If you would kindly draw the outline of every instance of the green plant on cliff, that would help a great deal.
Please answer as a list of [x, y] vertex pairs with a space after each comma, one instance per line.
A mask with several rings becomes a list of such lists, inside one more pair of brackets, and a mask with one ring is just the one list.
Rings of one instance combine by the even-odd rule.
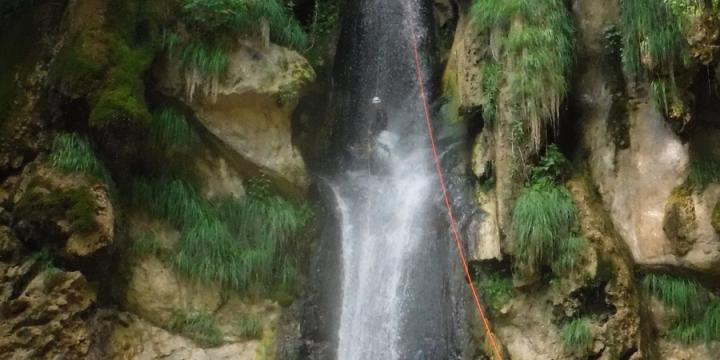
[[709, 291], [693, 280], [676, 276], [649, 274], [642, 280], [645, 289], [673, 312], [675, 318], [669, 330], [668, 335], [686, 344], [715, 341], [720, 340], [720, 300], [712, 296]]
[[[498, 104], [514, 112], [512, 119], [502, 119], [506, 121], [522, 120], [530, 130], [530, 140], [537, 151], [540, 149], [548, 124], [556, 130], [561, 105], [568, 90], [568, 78], [573, 62], [573, 32], [572, 19], [563, 0], [476, 0], [472, 8], [472, 19], [477, 30], [483, 34], [489, 34], [494, 31], [501, 31], [502, 35], [501, 41], [492, 52], [499, 55], [498, 59], [492, 56], [485, 61], [495, 65], [500, 71], [490, 68], [486, 72], [502, 74], [502, 81], [494, 81], [491, 76], [489, 82], [497, 86], [494, 90], [484, 86], [489, 98], [485, 106], [492, 106], [494, 94], [499, 94], [499, 86], [506, 86], [508, 93], [506, 104]], [[489, 116], [494, 118], [496, 110], [487, 110]]]
[[39, 191], [40, 188], [46, 188], [45, 184], [34, 184], [37, 188], [32, 188], [23, 194], [15, 208], [15, 213], [18, 218], [37, 223], [45, 223], [57, 221], [61, 219], [66, 219], [69, 224], [72, 231], [81, 234], [87, 234], [96, 228], [97, 224], [95, 220], [96, 204], [94, 199], [88, 189], [55, 190], [48, 193], [46, 189], [43, 191]]
[[263, 334], [263, 324], [261, 318], [256, 315], [249, 314], [245, 314], [238, 319], [235, 324], [235, 331], [239, 337], [249, 340], [258, 340], [262, 338]]
[[168, 327], [171, 331], [179, 333], [192, 339], [200, 345], [204, 347], [214, 347], [222, 344], [224, 336], [215, 319], [212, 315], [206, 312], [193, 312], [189, 313], [181, 312], [176, 312], [169, 322]]
[[498, 273], [494, 273], [482, 277], [482, 280], [477, 282], [477, 287], [482, 296], [482, 300], [487, 304], [495, 311], [498, 311], [514, 297], [515, 291], [512, 281], [512, 276]]
[[189, 124], [184, 114], [178, 110], [170, 107], [166, 107], [159, 110], [154, 113], [149, 133], [152, 146], [156, 151], [165, 153], [168, 157], [172, 157], [176, 155], [189, 153], [200, 141], [197, 133], [193, 127]]
[[[687, 50], [687, 45], [683, 38], [681, 22], [666, 0], [624, 0], [620, 1], [621, 26], [624, 34], [623, 55], [623, 63], [626, 71], [631, 74], [638, 75], [645, 72], [646, 65], [652, 65], [663, 71], [672, 72], [674, 67], [683, 63]], [[688, 3], [695, 0], [673, 1], [677, 3], [683, 2]]]
[[306, 49], [308, 42], [308, 38], [298, 22], [293, 17], [289, 8], [285, 6], [284, 2], [276, 0], [182, 0], [183, 16], [191, 29], [207, 34], [228, 34], [261, 35], [262, 28], [266, 26], [272, 41], [282, 45], [289, 46], [299, 50]]
[[643, 285], [648, 292], [654, 295], [665, 305], [672, 309], [681, 320], [686, 321], [696, 318], [697, 314], [702, 313], [707, 306], [709, 299], [708, 293], [701, 285], [694, 281], [684, 278], [665, 275], [649, 274], [643, 280]]
[[709, 184], [720, 182], [720, 161], [711, 157], [705, 156], [691, 159], [689, 167], [688, 180], [689, 186], [694, 190], [700, 192], [706, 189]]
[[526, 188], [521, 191], [515, 203], [512, 216], [512, 224], [515, 237], [515, 248], [516, 266], [522, 269], [539, 270], [544, 266], [548, 266], [558, 275], [569, 273], [577, 267], [588, 244], [586, 240], [576, 234], [577, 226], [577, 212], [571, 194], [562, 186], [557, 184], [566, 176], [568, 163], [566, 159], [555, 145], [551, 145], [535, 167], [530, 172], [530, 181]]
[[293, 291], [299, 254], [297, 242], [312, 214], [308, 206], [295, 204], [269, 192], [262, 192], [260, 197], [249, 191], [249, 195], [241, 199], [225, 198], [212, 204], [201, 197], [190, 183], [179, 179], [155, 179], [148, 181], [137, 180], [131, 187], [131, 202], [138, 207], [148, 207], [153, 215], [165, 219], [182, 232], [180, 242], [171, 260], [177, 272], [199, 281], [214, 281], [226, 288], [238, 291], [250, 291], [263, 294], [273, 293], [280, 295]]
[[151, 121], [151, 116], [145, 102], [145, 89], [143, 79], [143, 74], [150, 64], [153, 58], [153, 53], [149, 47], [132, 47], [124, 40], [118, 38], [111, 42], [116, 65], [109, 70], [103, 87], [99, 92], [97, 100], [89, 116], [89, 123], [92, 128], [109, 130], [117, 137], [117, 132], [124, 133], [129, 131], [134, 132], [147, 128]]
[[92, 148], [86, 138], [74, 133], [68, 134], [60, 134], [54, 139], [49, 159], [50, 165], [64, 172], [78, 172], [96, 178], [111, 187], [114, 185], [110, 174], [105, 167], [96, 156]]
[[513, 229], [515, 233], [515, 256], [522, 266], [537, 270], [542, 265], [549, 265], [562, 254], [563, 244], [571, 238], [576, 221], [576, 210], [568, 191], [546, 180], [542, 180], [523, 190], [520, 194], [516, 202], [513, 213]]
[[579, 353], [583, 353], [589, 350], [593, 340], [592, 333], [588, 319], [574, 319], [563, 327], [561, 334], [564, 348], [567, 352]]

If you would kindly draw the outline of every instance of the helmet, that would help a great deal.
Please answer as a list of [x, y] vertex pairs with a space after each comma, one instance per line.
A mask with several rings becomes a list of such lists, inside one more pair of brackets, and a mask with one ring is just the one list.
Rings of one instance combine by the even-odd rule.
[[376, 105], [381, 103], [383, 101], [379, 98], [381, 97], [375, 96], [372, 100], [372, 104], [375, 104]]

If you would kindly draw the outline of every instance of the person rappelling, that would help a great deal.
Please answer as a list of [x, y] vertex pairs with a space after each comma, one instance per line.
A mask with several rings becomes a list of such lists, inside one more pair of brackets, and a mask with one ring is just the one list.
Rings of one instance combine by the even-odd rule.
[[375, 115], [370, 125], [369, 134], [372, 138], [376, 138], [382, 131], [386, 129], [387, 125], [387, 115], [380, 97], [376, 96], [372, 99], [373, 108]]
[[386, 144], [382, 140], [384, 134], [388, 125], [388, 120], [386, 111], [381, 98], [376, 96], [371, 99], [372, 108], [369, 121], [367, 138], [369, 171], [375, 174], [379, 173], [383, 168], [382, 163], [389, 157], [389, 150]]

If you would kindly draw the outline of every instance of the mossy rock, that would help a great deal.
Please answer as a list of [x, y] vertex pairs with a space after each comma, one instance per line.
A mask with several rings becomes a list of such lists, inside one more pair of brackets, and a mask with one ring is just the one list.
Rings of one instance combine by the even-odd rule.
[[697, 227], [696, 216], [692, 194], [687, 187], [683, 186], [674, 190], [667, 202], [665, 209], [665, 216], [663, 222], [663, 229], [666, 235], [671, 242], [676, 255], [683, 256], [687, 254], [692, 248], [696, 241], [695, 230]]
[[713, 227], [717, 233], [720, 233], [720, 200], [715, 206], [712, 214], [712, 218], [711, 222]]
[[56, 226], [57, 222], [64, 220], [68, 221], [71, 231], [81, 234], [86, 234], [96, 229], [97, 225], [95, 220], [96, 204], [89, 189], [49, 190], [41, 185], [37, 185], [25, 192], [15, 207], [15, 217], [34, 224], [38, 224], [45, 228]]
[[67, 42], [57, 55], [50, 72], [51, 81], [55, 83], [61, 93], [72, 98], [78, 98], [86, 96], [93, 92], [101, 86], [105, 73], [110, 65], [110, 45], [107, 35], [96, 31], [83, 33]]

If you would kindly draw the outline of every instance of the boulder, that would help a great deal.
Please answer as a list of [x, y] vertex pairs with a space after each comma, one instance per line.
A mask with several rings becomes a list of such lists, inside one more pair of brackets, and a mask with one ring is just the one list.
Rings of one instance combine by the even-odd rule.
[[271, 44], [265, 47], [244, 40], [229, 56], [230, 63], [225, 77], [215, 84], [193, 84], [197, 79], [188, 78], [172, 65], [164, 67], [159, 76], [161, 80], [161, 90], [182, 100], [191, 107], [200, 123], [229, 150], [228, 157], [234, 165], [249, 173], [260, 171], [270, 176], [286, 191], [305, 192], [309, 183], [305, 165], [300, 153], [292, 141], [291, 117], [303, 87], [314, 80], [315, 74], [307, 60], [292, 50]]
[[93, 332], [92, 325], [84, 316], [95, 302], [96, 298], [95, 292], [80, 272], [66, 272], [46, 266], [31, 259], [21, 264], [0, 266], [0, 284], [4, 290], [0, 296], [0, 359], [60, 359], [64, 358], [87, 359], [93, 345]]
[[171, 333], [161, 328], [156, 327], [134, 315], [128, 314], [122, 314], [125, 320], [114, 327], [109, 343], [108, 359], [117, 360], [148, 360], [155, 359], [178, 360], [254, 360], [260, 346], [260, 341], [227, 344], [216, 348], [206, 349], [200, 348], [191, 341], [183, 337]]
[[129, 281], [126, 292], [126, 306], [128, 310], [142, 317], [148, 321], [158, 326], [167, 326], [173, 315], [179, 312], [188, 312], [199, 311], [207, 313], [213, 313], [219, 308], [221, 301], [221, 292], [218, 286], [199, 283], [194, 283], [179, 277], [169, 265], [154, 256], [148, 256], [140, 259], [131, 265]]
[[114, 240], [114, 211], [106, 186], [79, 173], [68, 174], [42, 166], [29, 166], [19, 186], [19, 190], [15, 195], [14, 227], [20, 239], [35, 248], [50, 248], [58, 256], [68, 260], [75, 260], [96, 256], [111, 246]]

